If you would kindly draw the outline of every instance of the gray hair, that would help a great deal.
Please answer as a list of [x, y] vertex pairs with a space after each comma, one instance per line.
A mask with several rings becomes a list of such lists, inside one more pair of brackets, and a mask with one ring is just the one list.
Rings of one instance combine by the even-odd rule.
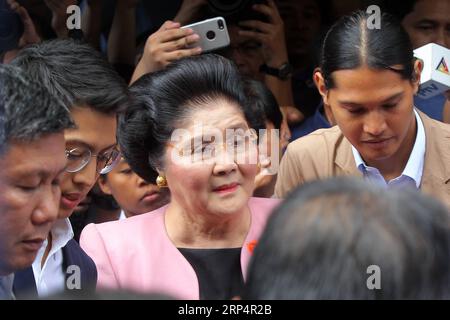
[[32, 80], [44, 84], [53, 94], [61, 99], [68, 108], [87, 105], [91, 109], [104, 114], [116, 114], [124, 109], [128, 100], [126, 83], [124, 81], [104, 58], [101, 53], [86, 44], [80, 43], [70, 39], [56, 39], [29, 46], [22, 50], [11, 64], [24, 68]]
[[65, 129], [74, 127], [69, 111], [60, 100], [50, 93], [46, 87], [30, 81], [20, 68], [9, 65], [0, 65], [0, 156], [5, 153], [9, 143], [13, 140], [26, 141], [32, 141], [39, 138], [44, 135], [61, 132]]
[[[341, 177], [307, 183], [294, 190], [270, 218], [254, 252], [249, 268], [244, 299], [448, 299], [450, 295], [450, 215], [446, 207], [414, 189], [384, 189], [361, 179]], [[369, 288], [368, 283], [371, 275], [368, 267], [377, 267], [382, 274], [377, 289]]]

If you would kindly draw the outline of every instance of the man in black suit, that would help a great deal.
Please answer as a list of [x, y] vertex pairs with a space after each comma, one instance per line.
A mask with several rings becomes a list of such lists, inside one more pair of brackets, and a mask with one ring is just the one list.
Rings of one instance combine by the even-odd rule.
[[99, 53], [87, 45], [68, 40], [52, 40], [26, 48], [13, 60], [12, 64], [20, 66], [41, 83], [47, 83], [54, 93], [63, 99], [76, 125], [74, 129], [65, 130], [64, 135], [66, 144], [67, 166], [61, 182], [62, 193], [57, 220], [37, 256], [31, 268], [16, 274], [14, 289], [19, 298], [31, 293], [31, 297], [48, 297], [66, 290], [82, 294], [90, 294], [95, 289], [97, 274], [94, 262], [86, 255], [73, 238], [74, 234], [68, 218], [94, 185], [100, 174], [109, 172], [120, 158], [116, 145], [116, 115], [126, 103], [126, 85], [118, 75]]
[[12, 291], [14, 272], [30, 266], [57, 217], [61, 191], [59, 183], [66, 164], [64, 130], [73, 126], [69, 112], [45, 87], [31, 82], [19, 68], [0, 64], [0, 230], [0, 299], [14, 299]]

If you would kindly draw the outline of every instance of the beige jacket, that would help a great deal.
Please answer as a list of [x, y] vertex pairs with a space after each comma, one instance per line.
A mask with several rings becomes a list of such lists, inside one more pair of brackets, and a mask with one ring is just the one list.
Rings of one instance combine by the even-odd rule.
[[[284, 198], [297, 186], [307, 181], [326, 178], [331, 176], [350, 175], [362, 177], [362, 173], [357, 169], [353, 155], [350, 142], [344, 137], [338, 126], [327, 129], [320, 129], [289, 144], [281, 162], [275, 189], [275, 197]], [[424, 126], [426, 138], [426, 149], [424, 167], [420, 190], [439, 199], [450, 208], [450, 125], [432, 119], [418, 111]]]

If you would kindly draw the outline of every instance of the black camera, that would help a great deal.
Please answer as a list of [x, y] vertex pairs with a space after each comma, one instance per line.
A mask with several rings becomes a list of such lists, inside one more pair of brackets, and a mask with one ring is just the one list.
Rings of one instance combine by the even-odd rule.
[[7, 8], [5, 2], [0, 7], [0, 53], [16, 48], [21, 37], [24, 31], [24, 27], [19, 15], [12, 11], [11, 9]]
[[208, 0], [208, 8], [211, 16], [220, 16], [224, 17], [228, 24], [232, 24], [236, 23], [240, 21], [249, 20], [254, 20], [267, 21], [267, 17], [252, 9], [253, 4], [266, 4], [266, 0]]

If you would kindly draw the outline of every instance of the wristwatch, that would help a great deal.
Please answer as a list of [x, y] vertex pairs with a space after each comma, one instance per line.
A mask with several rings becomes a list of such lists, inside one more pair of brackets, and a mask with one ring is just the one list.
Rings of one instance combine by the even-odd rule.
[[268, 65], [264, 64], [261, 65], [259, 71], [264, 73], [270, 75], [277, 77], [282, 80], [286, 80], [291, 76], [293, 72], [293, 68], [291, 64], [287, 62], [283, 64], [278, 68], [269, 67]]

